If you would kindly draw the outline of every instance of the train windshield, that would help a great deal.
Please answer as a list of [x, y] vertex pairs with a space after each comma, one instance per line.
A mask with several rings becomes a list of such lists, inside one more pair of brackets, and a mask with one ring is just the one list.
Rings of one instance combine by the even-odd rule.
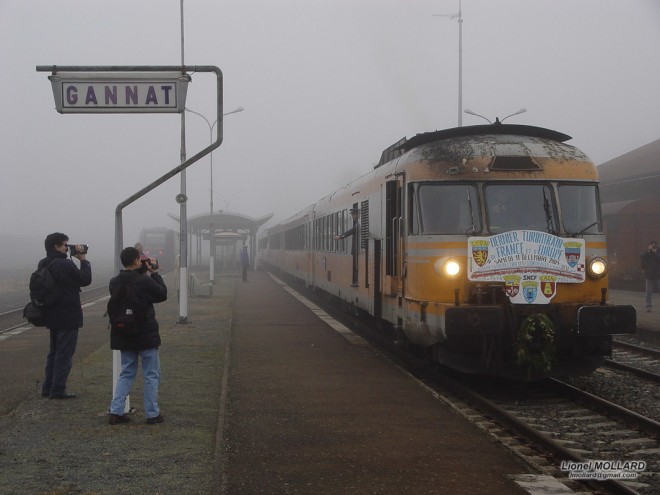
[[161, 250], [165, 248], [166, 242], [166, 238], [164, 234], [158, 233], [149, 233], [145, 236], [143, 244], [147, 247], [152, 250]]
[[489, 230], [492, 235], [512, 230], [525, 229], [547, 232], [554, 234], [558, 233], [557, 215], [553, 200], [553, 191], [550, 185], [546, 184], [492, 184], [485, 187], [484, 191]]
[[472, 234], [481, 231], [481, 222], [478, 203], [478, 191], [474, 186], [463, 184], [445, 184], [430, 183], [416, 185], [416, 203], [413, 208], [412, 223], [412, 234]]
[[574, 184], [562, 184], [558, 189], [564, 229], [569, 235], [594, 234], [602, 233], [602, 224], [600, 220], [597, 206], [598, 202], [596, 185]]

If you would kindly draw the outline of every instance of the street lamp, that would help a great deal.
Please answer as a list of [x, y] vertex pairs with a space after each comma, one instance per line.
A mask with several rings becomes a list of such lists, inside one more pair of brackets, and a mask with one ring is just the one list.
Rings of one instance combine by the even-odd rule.
[[[213, 201], [213, 153], [211, 150], [210, 157], [210, 220], [209, 229], [210, 251], [209, 283], [214, 284], [214, 260], [215, 256], [214, 249], [214, 229], [213, 218], [214, 214]], [[210, 134], [210, 143], [213, 143], [213, 129], [218, 121], [217, 119], [212, 123], [202, 114], [188, 108], [185, 108], [186, 111], [199, 116], [204, 120], [209, 128]], [[235, 109], [223, 114], [223, 117], [232, 114], [244, 111], [244, 107], [238, 107]]]
[[[525, 108], [521, 108], [521, 109], [509, 115], [508, 115], [500, 120], [500, 119], [496, 117], [496, 120], [494, 124], [498, 124], [502, 123], [502, 122], [510, 117], [521, 114], [526, 112], [528, 110]], [[490, 123], [488, 124], [493, 124], [489, 119], [468, 109], [465, 109], [464, 112], [468, 114], [476, 116], [484, 119]]]
[[488, 122], [490, 124], [492, 124], [492, 122], [487, 118], [470, 110], [471, 109], [466, 109], [465, 108], [464, 113], [476, 116], [482, 118]]
[[457, 19], [458, 21], [459, 28], [458, 67], [458, 127], [462, 127], [462, 50], [462, 26], [463, 22], [462, 9], [462, 1], [459, 0], [459, 9], [457, 14], [453, 15], [444, 15], [438, 14], [433, 16], [442, 17], [446, 17], [450, 19]]

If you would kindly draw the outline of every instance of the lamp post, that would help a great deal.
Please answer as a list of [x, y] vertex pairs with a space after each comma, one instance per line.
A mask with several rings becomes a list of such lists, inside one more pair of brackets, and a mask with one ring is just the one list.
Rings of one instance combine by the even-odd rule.
[[458, 127], [462, 127], [462, 26], [463, 22], [462, 9], [462, 0], [459, 0], [459, 9], [457, 14], [453, 15], [434, 14], [434, 16], [441, 17], [445, 17], [458, 20], [459, 29], [458, 66]]
[[[214, 241], [214, 236], [215, 232], [213, 220], [214, 215], [213, 200], [213, 151], [210, 154], [210, 209], [209, 230], [210, 252], [209, 283], [214, 284], [214, 268], [215, 254], [214, 250], [215, 246]], [[202, 114], [188, 108], [185, 108], [186, 111], [199, 116], [204, 120], [209, 128], [210, 134], [210, 142], [213, 143], [213, 129], [217, 123], [217, 119], [212, 123]], [[241, 112], [245, 110], [243, 107], [239, 107], [231, 111], [223, 114], [223, 117], [230, 114]]]

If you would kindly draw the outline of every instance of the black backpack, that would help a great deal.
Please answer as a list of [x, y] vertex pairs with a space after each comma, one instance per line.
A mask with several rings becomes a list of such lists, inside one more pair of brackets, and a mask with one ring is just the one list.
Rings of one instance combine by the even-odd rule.
[[110, 328], [112, 333], [123, 336], [133, 336], [137, 334], [146, 317], [146, 306], [137, 299], [134, 289], [131, 284], [125, 283], [111, 290], [111, 296], [107, 304], [107, 312], [110, 322]]
[[49, 267], [51, 260], [31, 274], [29, 286], [30, 294], [30, 302], [24, 307], [23, 316], [30, 323], [36, 326], [45, 326], [43, 314], [44, 308], [51, 305], [57, 301], [62, 294], [62, 289], [55, 279], [51, 272]]

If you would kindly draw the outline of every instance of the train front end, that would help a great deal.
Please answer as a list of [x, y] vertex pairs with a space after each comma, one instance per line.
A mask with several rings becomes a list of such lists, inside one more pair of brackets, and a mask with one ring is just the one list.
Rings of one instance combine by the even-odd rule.
[[401, 324], [408, 339], [432, 350], [437, 361], [466, 372], [496, 375], [522, 380], [591, 372], [611, 353], [612, 335], [635, 332], [635, 308], [610, 304], [607, 283], [607, 250], [601, 223], [596, 168], [579, 149], [562, 143], [561, 134], [538, 128], [527, 128], [521, 133], [460, 136], [424, 144], [410, 153], [406, 171], [408, 206], [410, 214], [403, 271], [405, 275], [405, 319]]

